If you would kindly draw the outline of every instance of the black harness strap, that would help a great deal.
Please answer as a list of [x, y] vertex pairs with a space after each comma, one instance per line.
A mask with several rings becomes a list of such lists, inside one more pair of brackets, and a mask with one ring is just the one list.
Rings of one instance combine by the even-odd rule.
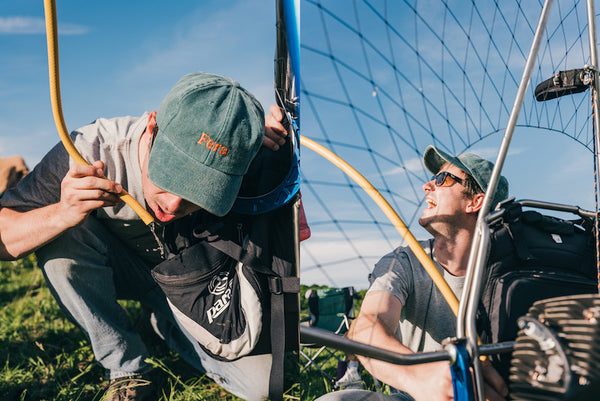
[[270, 331], [272, 362], [270, 374], [269, 389], [269, 399], [274, 401], [283, 399], [284, 384], [284, 369], [286, 340], [285, 331], [285, 293], [298, 293], [300, 289], [300, 281], [299, 277], [282, 277], [280, 273], [276, 272], [270, 267], [265, 265], [261, 259], [250, 253], [240, 245], [233, 241], [225, 239], [214, 241], [207, 241], [213, 247], [254, 270], [269, 276], [269, 288], [271, 296], [271, 308]]

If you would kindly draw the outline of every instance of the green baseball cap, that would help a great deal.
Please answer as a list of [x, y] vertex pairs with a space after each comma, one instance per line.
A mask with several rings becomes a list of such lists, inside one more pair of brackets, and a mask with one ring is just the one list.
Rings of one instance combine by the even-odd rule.
[[[427, 169], [434, 174], [438, 173], [443, 165], [447, 163], [451, 164], [473, 177], [478, 184], [485, 193], [488, 187], [494, 165], [493, 163], [473, 153], [468, 153], [455, 157], [431, 145], [425, 150], [423, 158], [424, 162]], [[508, 181], [504, 176], [500, 176], [496, 190], [492, 203], [492, 211], [498, 203], [508, 197]]]
[[162, 189], [189, 201], [217, 216], [223, 216], [230, 210], [236, 198], [244, 175], [262, 143], [264, 132], [264, 112], [262, 106], [254, 96], [241, 87], [239, 83], [229, 78], [209, 73], [198, 72], [186, 75], [179, 80], [163, 100], [157, 112], [158, 133], [152, 147], [148, 164], [148, 174], [152, 183]]

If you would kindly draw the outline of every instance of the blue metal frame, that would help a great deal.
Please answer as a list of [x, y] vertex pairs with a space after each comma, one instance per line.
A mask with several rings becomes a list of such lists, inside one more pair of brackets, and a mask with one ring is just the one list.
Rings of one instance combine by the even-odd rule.
[[474, 401], [474, 394], [473, 379], [472, 381], [470, 358], [466, 348], [466, 340], [463, 340], [451, 345], [455, 351], [454, 360], [451, 365], [452, 381], [455, 401]]
[[[300, 189], [299, 166], [300, 162], [299, 151], [299, 93], [295, 90], [294, 99], [279, 99], [282, 107], [287, 103], [282, 100], [291, 101], [295, 104], [294, 116], [287, 109], [284, 114], [290, 125], [291, 137], [294, 149], [290, 168], [284, 180], [275, 188], [268, 193], [253, 197], [246, 197], [238, 196], [232, 210], [244, 214], [260, 214], [269, 212], [278, 208], [293, 199]], [[285, 26], [287, 57], [290, 62], [295, 89], [300, 81], [300, 61], [299, 0], [281, 0], [283, 21]], [[277, 88], [284, 87], [283, 83], [277, 82]]]

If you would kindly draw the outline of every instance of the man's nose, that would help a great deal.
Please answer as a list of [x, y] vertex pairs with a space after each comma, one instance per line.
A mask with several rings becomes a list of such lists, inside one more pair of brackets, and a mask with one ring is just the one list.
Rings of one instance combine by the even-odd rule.
[[165, 194], [164, 198], [163, 199], [163, 209], [166, 213], [171, 214], [176, 214], [180, 209], [184, 201], [181, 197], [171, 194]]
[[433, 179], [423, 184], [423, 187], [422, 187], [425, 192], [430, 192], [435, 190], [434, 180]]

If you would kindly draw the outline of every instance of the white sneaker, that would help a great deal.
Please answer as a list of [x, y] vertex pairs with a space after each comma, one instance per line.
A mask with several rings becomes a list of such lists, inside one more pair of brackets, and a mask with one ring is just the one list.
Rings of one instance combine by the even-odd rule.
[[335, 384], [334, 389], [363, 389], [363, 384], [361, 376], [358, 370], [358, 368], [354, 367], [348, 367], [345, 373]]

